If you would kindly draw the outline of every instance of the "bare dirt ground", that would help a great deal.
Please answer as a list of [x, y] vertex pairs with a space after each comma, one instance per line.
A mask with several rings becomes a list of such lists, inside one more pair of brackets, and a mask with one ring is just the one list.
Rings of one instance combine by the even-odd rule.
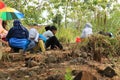
[[[74, 79], [80, 71], [85, 71], [91, 74], [99, 80], [120, 80], [120, 58], [118, 57], [112, 57], [108, 59], [103, 57], [101, 62], [94, 61], [92, 57], [92, 53], [88, 53], [78, 50], [80, 49], [74, 46], [77, 46], [72, 44], [68, 44], [64, 46], [64, 49], [66, 50], [49, 50], [44, 53], [37, 53], [29, 54], [29, 51], [27, 55], [28, 56], [24, 56], [19, 53], [11, 53], [7, 52], [8, 48], [4, 47], [1, 51], [3, 53], [3, 57], [1, 61], [0, 62], [0, 80], [73, 80], [68, 78], [69, 77], [68, 74], [70, 73], [72, 78], [75, 80], [89, 80], [89, 79], [89, 78], [86, 74], [86, 79]], [[116, 75], [111, 77], [100, 73], [99, 70], [103, 70], [108, 66], [112, 68], [115, 71]], [[68, 72], [69, 69], [70, 72]], [[109, 74], [109, 72], [106, 73]], [[94, 79], [90, 79], [91, 80], [93, 80]], [[73, 46], [75, 47], [70, 47]]]

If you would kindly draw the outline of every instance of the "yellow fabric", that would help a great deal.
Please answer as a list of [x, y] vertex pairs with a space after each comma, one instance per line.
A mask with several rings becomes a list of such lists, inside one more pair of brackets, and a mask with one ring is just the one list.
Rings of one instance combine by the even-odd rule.
[[42, 52], [45, 52], [45, 46], [43, 40], [39, 40], [38, 43], [39, 48], [40, 47]]
[[5, 8], [0, 9], [0, 12], [18, 12], [16, 9], [8, 7], [3, 7]]
[[39, 40], [37, 46], [33, 49], [36, 51], [40, 49], [41, 49], [42, 53], [43, 52], [47, 51], [45, 50], [45, 46], [43, 40]]

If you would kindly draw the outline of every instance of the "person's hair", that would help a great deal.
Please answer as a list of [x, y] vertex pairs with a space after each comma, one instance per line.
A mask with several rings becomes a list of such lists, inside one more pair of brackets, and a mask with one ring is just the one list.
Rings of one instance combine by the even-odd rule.
[[58, 29], [54, 26], [51, 26], [50, 30], [53, 31], [51, 30], [56, 30]]
[[5, 30], [6, 28], [7, 22], [6, 21], [2, 21], [2, 25]]
[[45, 28], [46, 31], [50, 30], [51, 26], [49, 25], [48, 24]]

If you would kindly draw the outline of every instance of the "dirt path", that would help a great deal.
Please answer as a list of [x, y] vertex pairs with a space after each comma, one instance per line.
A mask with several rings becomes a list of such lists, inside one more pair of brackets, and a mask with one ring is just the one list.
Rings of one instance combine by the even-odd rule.
[[[81, 71], [85, 71], [89, 72], [93, 75], [99, 79], [97, 80], [120, 80], [120, 65], [119, 58], [110, 58], [113, 63], [111, 63], [108, 59], [104, 58], [103, 58], [101, 62], [99, 62], [93, 61], [89, 55], [86, 56], [86, 53], [84, 52], [79, 51], [78, 49], [74, 50], [68, 47], [69, 48], [65, 48], [67, 49], [63, 51], [59, 50], [50, 50], [45, 52], [47, 53], [29, 54], [26, 56], [21, 56], [21, 54], [17, 53], [19, 54], [11, 53], [7, 54], [7, 58], [5, 57], [4, 56], [5, 60], [1, 61], [0, 64], [0, 80], [49, 80], [51, 79], [46, 79], [51, 76], [58, 75], [61, 77], [66, 77], [64, 76], [68, 74], [67, 71], [68, 70], [70, 70], [71, 75], [73, 78]], [[100, 75], [97, 70], [100, 69], [102, 70], [106, 68], [108, 66], [109, 66], [113, 68], [117, 74], [118, 75], [111, 78], [104, 76], [104, 77]], [[58, 79], [61, 80], [66, 80], [64, 79]], [[56, 80], [58, 80], [57, 78]]]

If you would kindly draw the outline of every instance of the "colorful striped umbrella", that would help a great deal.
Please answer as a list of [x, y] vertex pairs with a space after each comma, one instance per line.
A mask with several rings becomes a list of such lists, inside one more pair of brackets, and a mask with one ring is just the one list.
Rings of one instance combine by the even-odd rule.
[[24, 17], [24, 14], [23, 14], [17, 10], [13, 8], [7, 7], [3, 7], [5, 8], [0, 9], [0, 18], [3, 20], [7, 20], [20, 19]]
[[4, 2], [0, 1], [0, 9], [4, 8], [5, 6]]

